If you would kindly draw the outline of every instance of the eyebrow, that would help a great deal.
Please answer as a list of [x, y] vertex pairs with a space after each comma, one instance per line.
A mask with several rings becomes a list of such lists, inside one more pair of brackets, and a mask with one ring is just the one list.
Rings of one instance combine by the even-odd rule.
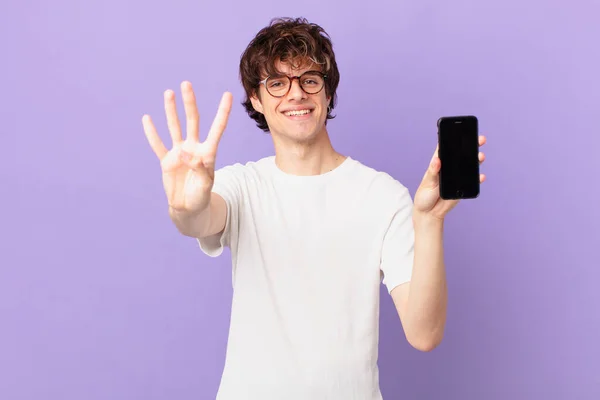
[[[308, 69], [310, 70], [303, 71], [303, 72], [292, 76], [300, 76], [304, 74], [309, 72], [314, 73], [324, 73], [320, 71], [313, 69]], [[291, 76], [286, 74], [279, 72], [278, 73], [274, 75], [270, 75], [270, 77], [275, 78], [277, 78], [289, 76]]]

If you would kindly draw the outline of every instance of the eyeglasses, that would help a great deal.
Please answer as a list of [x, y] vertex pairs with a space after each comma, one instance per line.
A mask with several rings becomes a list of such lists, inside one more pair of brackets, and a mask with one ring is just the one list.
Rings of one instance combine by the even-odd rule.
[[268, 77], [258, 83], [260, 84], [264, 84], [266, 89], [271, 96], [276, 97], [282, 97], [288, 94], [293, 80], [297, 79], [303, 91], [308, 94], [314, 94], [318, 93], [323, 89], [325, 80], [328, 76], [318, 71], [308, 71], [299, 76], [286, 76], [286, 75], [274, 77]]

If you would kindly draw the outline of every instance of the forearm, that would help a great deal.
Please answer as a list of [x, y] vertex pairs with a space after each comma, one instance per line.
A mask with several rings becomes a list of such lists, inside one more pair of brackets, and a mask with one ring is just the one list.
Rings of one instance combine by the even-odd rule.
[[443, 220], [416, 214], [413, 217], [415, 233], [414, 265], [407, 305], [407, 315], [412, 335], [416, 340], [424, 342], [426, 347], [434, 347], [441, 342], [443, 335], [446, 320], [447, 302], [447, 290], [443, 246]]

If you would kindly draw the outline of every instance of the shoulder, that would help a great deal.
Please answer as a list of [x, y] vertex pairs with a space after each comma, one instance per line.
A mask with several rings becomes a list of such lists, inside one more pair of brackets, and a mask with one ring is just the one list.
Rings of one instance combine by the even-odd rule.
[[350, 175], [355, 180], [354, 184], [374, 197], [398, 201], [399, 200], [410, 200], [411, 196], [408, 188], [398, 179], [392, 176], [390, 173], [373, 168], [355, 159], [351, 159], [351, 166], [352, 170]]
[[243, 163], [239, 162], [223, 166], [215, 171], [214, 178], [213, 192], [221, 196], [228, 203], [242, 202], [252, 194], [256, 194], [260, 192], [259, 188], [263, 182], [268, 181], [269, 172], [270, 156], [256, 161], [250, 161]]
[[272, 172], [273, 156], [269, 156], [258, 160], [252, 161], [248, 161], [244, 163], [239, 162], [223, 166], [215, 171], [215, 181], [219, 178], [226, 178], [244, 180], [270, 175]]

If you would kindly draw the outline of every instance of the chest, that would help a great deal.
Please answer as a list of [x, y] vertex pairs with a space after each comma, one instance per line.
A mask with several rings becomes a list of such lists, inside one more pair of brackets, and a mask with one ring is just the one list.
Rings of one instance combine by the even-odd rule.
[[375, 233], [380, 222], [371, 210], [372, 205], [365, 196], [352, 191], [350, 187], [320, 187], [309, 190], [301, 186], [290, 185], [281, 187], [271, 186], [263, 187], [260, 192], [250, 196], [246, 205], [249, 218], [247, 222], [256, 227], [257, 235], [264, 236], [274, 244], [278, 244], [287, 248], [303, 249], [307, 252], [342, 249], [346, 249], [350, 246], [360, 246], [360, 242], [367, 244]]
[[363, 192], [355, 190], [351, 187], [324, 187], [308, 190], [301, 186], [265, 186], [253, 193], [249, 193], [240, 222], [240, 234], [250, 239], [241, 244], [240, 251], [253, 255], [249, 259], [257, 260], [265, 268], [272, 270], [274, 275], [285, 276], [290, 279], [311, 279], [329, 282], [345, 277], [350, 280], [378, 279], [381, 245], [387, 224], [385, 212], [379, 207]]

